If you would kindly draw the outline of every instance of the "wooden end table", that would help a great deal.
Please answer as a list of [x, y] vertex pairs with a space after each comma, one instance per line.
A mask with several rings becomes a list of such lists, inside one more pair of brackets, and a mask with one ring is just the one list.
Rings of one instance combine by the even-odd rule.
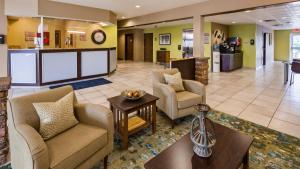
[[[116, 134], [119, 135], [122, 140], [122, 145], [123, 149], [127, 149], [128, 147], [128, 136], [135, 133], [140, 130], [148, 127], [152, 124], [152, 133], [155, 133], [156, 129], [156, 102], [159, 98], [154, 96], [147, 93], [147, 94], [140, 99], [138, 100], [133, 101], [131, 100], [127, 100], [121, 96], [118, 96], [110, 98], [108, 100], [110, 104], [110, 108], [113, 113], [114, 121], [114, 125]], [[133, 112], [137, 112], [137, 115], [133, 118], [129, 118], [128, 115]], [[129, 122], [130, 124], [134, 123], [138, 123], [139, 118], [141, 122], [140, 125], [138, 124], [131, 126], [129, 126]]]
[[249, 136], [233, 130], [223, 126], [219, 124], [214, 123], [215, 129], [216, 138], [217, 140], [215, 146], [213, 147], [213, 151], [212, 155], [208, 158], [203, 158], [196, 155], [193, 151], [193, 144], [190, 139], [190, 134], [188, 134], [155, 157], [146, 163], [145, 166], [146, 169], [238, 169], [243, 163], [243, 169], [249, 169], [249, 150], [251, 143], [252, 145], [253, 138]]

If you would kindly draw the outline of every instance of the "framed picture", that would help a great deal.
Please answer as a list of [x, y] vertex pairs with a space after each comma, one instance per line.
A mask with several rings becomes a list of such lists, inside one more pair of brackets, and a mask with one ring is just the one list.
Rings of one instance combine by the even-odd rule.
[[25, 41], [34, 41], [35, 33], [36, 32], [25, 32]]
[[[44, 32], [44, 38], [43, 43], [44, 41], [44, 46], [49, 46], [50, 44], [50, 33], [48, 32]], [[37, 33], [37, 37], [40, 38], [41, 37], [41, 33]]]
[[160, 34], [159, 37], [159, 45], [171, 45], [171, 34], [169, 33], [167, 34]]

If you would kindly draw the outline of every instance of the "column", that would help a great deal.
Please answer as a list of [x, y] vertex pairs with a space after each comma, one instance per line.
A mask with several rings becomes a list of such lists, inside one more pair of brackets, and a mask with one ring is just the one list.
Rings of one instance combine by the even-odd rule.
[[[7, 44], [0, 44], [0, 77], [3, 76], [7, 76]], [[6, 35], [7, 33], [7, 16], [5, 15], [4, 4], [4, 0], [0, 0], [0, 34], [2, 35]], [[6, 36], [5, 38], [7, 38]]]
[[194, 36], [193, 49], [193, 56], [196, 57], [204, 57], [204, 17], [203, 17], [199, 15], [193, 17], [193, 32]]
[[3, 77], [1, 78], [0, 79], [0, 166], [1, 166], [7, 163], [8, 159], [9, 146], [8, 137], [7, 118], [7, 103], [8, 91], [10, 87], [10, 78]]
[[193, 56], [196, 57], [195, 62], [196, 62], [195, 65], [196, 66], [195, 70], [195, 80], [200, 82], [203, 84], [207, 85], [208, 83], [208, 71], [209, 67], [208, 60], [210, 58], [205, 58], [204, 55], [204, 17], [200, 16], [194, 16], [193, 19], [193, 29], [194, 37], [193, 52]]

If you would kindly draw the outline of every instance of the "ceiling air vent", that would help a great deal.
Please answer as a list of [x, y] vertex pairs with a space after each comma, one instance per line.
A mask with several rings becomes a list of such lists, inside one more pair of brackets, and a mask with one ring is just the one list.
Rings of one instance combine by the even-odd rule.
[[262, 21], [266, 22], [275, 22], [277, 20], [271, 19], [267, 19]]
[[275, 24], [271, 26], [280, 27], [278, 26], [283, 26], [283, 24]]

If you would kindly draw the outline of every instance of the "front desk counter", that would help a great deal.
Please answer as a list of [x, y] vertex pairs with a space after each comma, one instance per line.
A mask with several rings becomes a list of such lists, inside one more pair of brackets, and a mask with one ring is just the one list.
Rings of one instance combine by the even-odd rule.
[[95, 49], [20, 49], [8, 50], [8, 73], [12, 80], [12, 86], [42, 86], [86, 79], [94, 78], [108, 75], [117, 69], [117, 59], [116, 48], [97, 48]]

